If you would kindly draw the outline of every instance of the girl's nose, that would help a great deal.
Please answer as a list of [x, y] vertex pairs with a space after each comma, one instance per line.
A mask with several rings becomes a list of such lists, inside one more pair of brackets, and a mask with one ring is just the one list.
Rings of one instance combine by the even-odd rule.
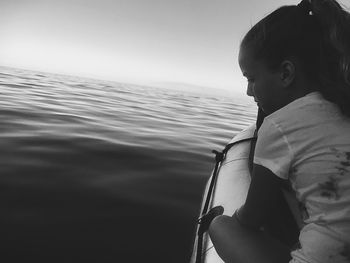
[[248, 84], [247, 91], [247, 95], [250, 96], [254, 96], [253, 88], [251, 84]]

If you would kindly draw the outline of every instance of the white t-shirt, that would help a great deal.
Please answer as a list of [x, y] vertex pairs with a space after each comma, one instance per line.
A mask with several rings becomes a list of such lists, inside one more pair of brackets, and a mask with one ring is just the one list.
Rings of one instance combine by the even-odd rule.
[[295, 192], [304, 216], [304, 222], [299, 239], [302, 249], [292, 253], [293, 257], [292, 262], [350, 262], [350, 119], [341, 113], [336, 105], [324, 99], [320, 93], [314, 92], [292, 102], [284, 107], [266, 117], [258, 133], [258, 138], [255, 151], [254, 163], [261, 165], [267, 168], [280, 178], [288, 179]]

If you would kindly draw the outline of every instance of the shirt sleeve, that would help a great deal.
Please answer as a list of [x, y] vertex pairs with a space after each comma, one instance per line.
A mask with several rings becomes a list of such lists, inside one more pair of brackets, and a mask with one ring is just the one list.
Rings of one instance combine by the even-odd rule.
[[276, 125], [273, 121], [266, 118], [260, 128], [258, 133], [258, 137], [254, 157], [254, 163], [263, 166], [273, 172], [277, 176], [283, 179], [288, 179], [289, 175], [290, 166], [293, 158], [293, 154], [291, 148], [289, 144], [286, 136], [283, 132], [281, 128]]

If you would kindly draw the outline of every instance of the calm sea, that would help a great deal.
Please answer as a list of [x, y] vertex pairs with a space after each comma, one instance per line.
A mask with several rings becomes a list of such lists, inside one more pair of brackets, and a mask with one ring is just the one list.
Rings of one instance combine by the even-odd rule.
[[245, 100], [234, 98], [207, 95], [64, 76], [6, 68], [0, 68], [0, 215], [1, 262], [169, 262], [188, 262], [203, 189], [213, 167], [212, 149], [221, 149], [239, 131], [255, 121], [255, 106]]

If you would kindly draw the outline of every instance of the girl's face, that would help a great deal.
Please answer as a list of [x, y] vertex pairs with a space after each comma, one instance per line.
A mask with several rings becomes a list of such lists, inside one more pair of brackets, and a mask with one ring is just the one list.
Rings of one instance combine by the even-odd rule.
[[281, 85], [280, 76], [280, 72], [277, 70], [272, 70], [266, 66], [264, 62], [259, 60], [254, 59], [252, 50], [248, 48], [241, 47], [239, 54], [239, 64], [243, 74], [248, 80], [247, 95], [249, 96], [253, 96], [258, 105], [266, 114], [270, 114], [283, 106], [281, 104], [285, 94], [283, 94], [284, 90]]

